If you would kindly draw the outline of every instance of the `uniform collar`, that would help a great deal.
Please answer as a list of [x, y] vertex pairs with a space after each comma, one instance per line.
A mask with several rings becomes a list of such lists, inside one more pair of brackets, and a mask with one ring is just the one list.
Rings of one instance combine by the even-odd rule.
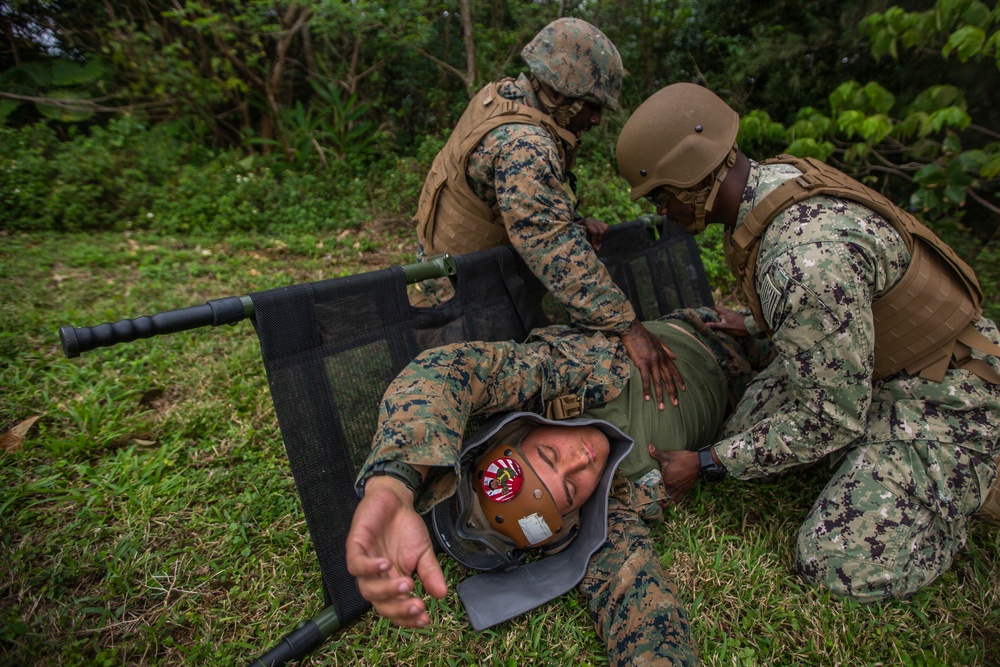
[[532, 87], [530, 78], [526, 74], [522, 73], [515, 79], [507, 79], [500, 82], [499, 90], [499, 94], [506, 98], [525, 105], [529, 106], [546, 114], [548, 113], [539, 101], [535, 92]]
[[753, 208], [757, 205], [762, 171], [762, 166], [753, 159], [749, 159], [749, 170], [747, 179], [741, 199], [741, 202], [737, 212], [735, 228], [739, 227]]

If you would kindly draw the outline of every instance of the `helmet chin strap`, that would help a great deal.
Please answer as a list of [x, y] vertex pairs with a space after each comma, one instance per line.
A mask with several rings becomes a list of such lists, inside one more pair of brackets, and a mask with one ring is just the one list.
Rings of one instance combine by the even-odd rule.
[[536, 95], [548, 114], [553, 117], [557, 125], [564, 128], [567, 127], [569, 121], [580, 112], [584, 104], [584, 100], [576, 99], [571, 105], [556, 105], [551, 98], [541, 86], [540, 82], [533, 76], [531, 80], [532, 87]]
[[712, 185], [696, 190], [675, 190], [673, 194], [682, 203], [694, 205], [695, 211], [695, 218], [694, 222], [683, 226], [686, 232], [696, 235], [703, 231], [707, 225], [706, 217], [712, 210], [722, 184], [736, 160], [737, 147], [735, 144], [731, 149], [724, 162], [716, 173]]

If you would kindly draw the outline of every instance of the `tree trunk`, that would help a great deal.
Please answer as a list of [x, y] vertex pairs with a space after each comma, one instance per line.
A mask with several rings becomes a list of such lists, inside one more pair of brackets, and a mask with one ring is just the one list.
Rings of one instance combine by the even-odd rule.
[[471, 91], [475, 84], [476, 80], [475, 55], [474, 39], [470, 0], [459, 0], [459, 9], [461, 13], [463, 30], [463, 39], [465, 47], [466, 61], [466, 71], [463, 79], [467, 90]]

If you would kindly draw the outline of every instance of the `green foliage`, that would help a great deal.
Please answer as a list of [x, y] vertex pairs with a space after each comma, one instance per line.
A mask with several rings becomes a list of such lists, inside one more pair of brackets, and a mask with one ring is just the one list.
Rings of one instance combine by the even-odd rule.
[[[987, 241], [994, 240], [1000, 219], [1000, 142], [988, 126], [996, 105], [984, 104], [977, 91], [1000, 86], [1000, 61], [995, 58], [996, 41], [986, 33], [1000, 31], [1000, 15], [976, 0], [938, 0], [932, 10], [910, 13], [897, 6], [867, 16], [860, 24], [870, 40], [873, 57], [899, 59], [918, 50], [925, 61], [932, 48], [942, 60], [956, 55], [959, 63], [979, 78], [977, 89], [968, 89], [946, 82], [907, 91], [908, 97], [897, 95], [875, 80], [863, 84], [851, 79], [841, 83], [828, 95], [826, 110], [811, 106], [801, 108], [786, 128], [761, 111], [750, 112], [741, 121], [740, 144], [748, 149], [772, 145], [783, 131], [783, 145], [779, 151], [832, 161], [866, 181], [881, 186], [901, 200], [908, 196], [908, 206], [957, 243], [962, 242], [962, 222]], [[971, 258], [978, 250], [970, 246]]]
[[5, 210], [1, 229], [15, 230], [156, 229], [170, 232], [201, 231], [262, 230], [290, 227], [302, 230], [358, 228], [373, 217], [372, 191], [381, 191], [396, 201], [394, 208], [411, 214], [429, 162], [415, 168], [392, 156], [373, 162], [374, 156], [353, 155], [328, 163], [328, 169], [314, 172], [307, 163], [293, 169], [279, 156], [248, 156], [233, 150], [212, 151], [177, 136], [176, 127], [161, 125], [148, 129], [136, 119], [125, 117], [62, 142], [51, 128], [41, 123], [20, 129], [0, 128], [0, 139], [8, 148], [0, 157], [0, 204]]
[[196, 145], [177, 146], [170, 138], [170, 127], [164, 126], [149, 132], [143, 123], [128, 117], [112, 121], [106, 128], [95, 127], [88, 133], [73, 135], [70, 141], [63, 142], [45, 125], [28, 126], [19, 130], [0, 128], [0, 137], [8, 148], [0, 158], [0, 203], [5, 209], [3, 227], [7, 229], [90, 229], [115, 227], [123, 216], [134, 215], [136, 209], [148, 204], [150, 186], [161, 183], [165, 175], [162, 170], [176, 168], [177, 164], [196, 157], [202, 150]]
[[332, 161], [346, 162], [351, 168], [360, 169], [366, 167], [383, 149], [389, 137], [386, 132], [367, 119], [371, 112], [372, 105], [360, 101], [355, 93], [346, 97], [335, 84], [327, 84], [311, 81], [315, 95], [307, 106], [298, 100], [293, 108], [280, 110], [281, 130], [281, 142], [272, 140], [250, 139], [249, 143], [260, 142], [283, 146], [283, 154], [291, 165], [306, 166], [317, 160], [325, 168], [329, 168]]
[[745, 153], [752, 155], [771, 155], [780, 152], [787, 143], [785, 129], [781, 123], [774, 121], [766, 111], [760, 110], [753, 110], [741, 116], [740, 121], [740, 127], [737, 138], [738, 144]]
[[574, 172], [578, 180], [576, 194], [581, 215], [596, 218], [610, 225], [635, 219], [643, 213], [644, 205], [630, 200], [628, 183], [618, 174], [613, 166], [607, 163], [594, 164], [588, 160], [574, 166]]
[[709, 283], [713, 291], [715, 300], [722, 302], [728, 302], [733, 305], [733, 291], [736, 285], [735, 280], [726, 262], [724, 247], [724, 231], [720, 225], [709, 225], [697, 238], [700, 256]]
[[[912, 176], [917, 188], [911, 198], [911, 205], [933, 220], [949, 216], [964, 217], [968, 196], [973, 196], [996, 216], [1000, 216], [996, 164], [1000, 163], [1000, 142], [995, 141], [996, 135], [975, 125], [967, 99], [962, 90], [952, 85], [934, 85], [919, 92], [907, 108], [895, 109], [887, 92], [881, 93], [880, 116], [869, 116], [871, 110], [843, 103], [848, 96], [855, 98], [866, 90], [847, 82], [831, 98], [832, 112], [841, 114], [840, 127], [863, 137], [869, 151], [846, 156], [849, 162], [864, 163], [870, 152], [885, 152], [886, 148], [877, 144], [891, 137], [890, 148], [922, 165]], [[1000, 35], [1000, 14], [978, 0], [938, 0], [932, 9], [920, 12], [908, 12], [897, 6], [864, 18], [862, 25], [870, 39], [874, 58], [902, 58], [901, 51], [936, 50], [945, 61], [953, 56], [985, 78], [978, 82], [981, 89], [995, 89], [1000, 82], [1000, 51], [997, 46]], [[845, 119], [843, 108], [855, 108], [859, 113]], [[891, 109], [897, 113], [896, 120], [885, 117]], [[979, 109], [978, 113], [988, 114], [994, 109]]]
[[30, 102], [40, 116], [63, 122], [77, 122], [91, 119], [94, 115], [88, 103], [88, 98], [105, 91], [104, 80], [109, 70], [108, 63], [96, 56], [81, 63], [65, 59], [51, 59], [27, 62], [0, 73], [0, 93], [9, 93], [10, 97], [0, 97], [0, 122], [4, 121], [24, 103], [21, 98], [37, 100]]

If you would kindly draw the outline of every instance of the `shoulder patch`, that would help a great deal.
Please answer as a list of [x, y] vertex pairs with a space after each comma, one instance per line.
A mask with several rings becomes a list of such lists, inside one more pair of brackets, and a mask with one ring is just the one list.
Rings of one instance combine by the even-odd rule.
[[786, 298], [786, 289], [789, 278], [781, 269], [775, 269], [767, 272], [763, 278], [762, 282], [758, 289], [761, 309], [766, 321], [773, 331], [780, 327], [781, 322], [777, 319], [784, 311], [784, 306]]

